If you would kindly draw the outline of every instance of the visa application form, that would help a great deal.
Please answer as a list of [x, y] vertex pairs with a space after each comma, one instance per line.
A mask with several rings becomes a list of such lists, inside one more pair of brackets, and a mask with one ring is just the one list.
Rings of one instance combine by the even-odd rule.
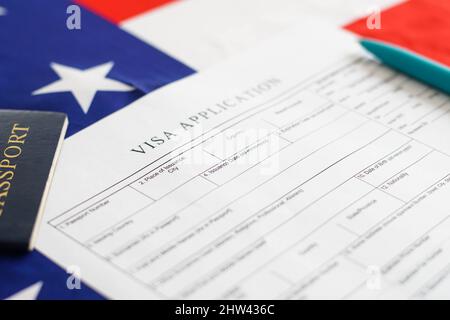
[[50, 196], [37, 248], [63, 266], [77, 271], [83, 280], [110, 298], [239, 299], [293, 299], [450, 298], [450, 101], [448, 96], [383, 66], [364, 54], [353, 39], [342, 31], [323, 28], [312, 33], [304, 26], [292, 29], [241, 56], [158, 90], [66, 140]]

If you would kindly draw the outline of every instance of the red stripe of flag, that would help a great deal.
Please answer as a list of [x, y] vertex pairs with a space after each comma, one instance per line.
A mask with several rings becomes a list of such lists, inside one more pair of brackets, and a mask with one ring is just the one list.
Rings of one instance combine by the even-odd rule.
[[142, 13], [146, 12], [175, 1], [177, 0], [73, 0], [77, 3], [113, 23], [118, 24], [127, 19]]
[[362, 36], [390, 42], [404, 47], [417, 52], [430, 58], [450, 66], [450, 1], [446, 0], [410, 0], [381, 12], [381, 29], [369, 29], [366, 24], [367, 18], [360, 19], [344, 27], [345, 28]]

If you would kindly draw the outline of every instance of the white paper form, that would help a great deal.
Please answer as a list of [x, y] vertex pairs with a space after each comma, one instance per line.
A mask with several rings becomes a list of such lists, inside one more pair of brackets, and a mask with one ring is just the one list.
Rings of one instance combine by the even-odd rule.
[[366, 56], [344, 32], [325, 29], [312, 35], [304, 28], [295, 28], [236, 59], [158, 90], [67, 140], [56, 172], [38, 248], [60, 264], [79, 268], [83, 280], [111, 298], [166, 298], [282, 299], [450, 298], [450, 106], [449, 97], [382, 66]]

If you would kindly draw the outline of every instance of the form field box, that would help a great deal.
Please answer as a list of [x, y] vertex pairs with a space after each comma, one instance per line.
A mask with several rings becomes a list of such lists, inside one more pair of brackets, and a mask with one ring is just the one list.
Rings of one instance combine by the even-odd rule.
[[293, 142], [307, 135], [312, 132], [321, 128], [327, 124], [331, 122], [344, 115], [347, 111], [341, 107], [337, 105], [331, 103], [327, 105], [317, 109], [305, 116], [297, 119], [286, 125], [280, 129], [280, 135], [290, 141]]
[[131, 184], [132, 187], [155, 200], [159, 199], [162, 197], [214, 165], [220, 160], [198, 148], [194, 148], [193, 152], [187, 152], [172, 159], [139, 179]]
[[302, 91], [280, 103], [276, 106], [272, 108], [267, 111], [262, 115], [263, 119], [272, 124], [280, 128], [290, 123], [294, 119], [298, 119], [303, 117], [317, 109], [329, 103], [328, 100], [318, 95], [308, 91]]
[[[232, 179], [259, 163], [265, 162], [259, 166], [261, 175], [265, 173], [264, 171], [275, 171], [280, 167], [278, 152], [289, 144], [288, 142], [273, 134], [238, 152], [222, 162], [204, 172], [202, 176], [216, 184], [220, 185]], [[275, 154], [272, 158], [271, 156]]]
[[371, 228], [371, 227], [379, 222], [399, 208], [405, 203], [377, 189], [374, 190], [353, 204], [341, 213], [339, 218], [338, 223], [347, 229], [350, 230], [356, 234], [362, 234]]
[[[69, 217], [58, 224], [58, 228], [81, 242], [84, 242], [98, 234], [103, 230], [117, 223], [129, 215], [153, 202], [150, 198], [146, 197], [130, 187], [126, 187], [87, 208]], [[101, 230], [98, 229], [101, 225]]]
[[[409, 143], [402, 145], [386, 156], [370, 166], [366, 168], [357, 175], [358, 178], [369, 183], [374, 186], [378, 186], [390, 178], [396, 175], [403, 170], [418, 161], [431, 151], [430, 148], [416, 141], [412, 141]], [[403, 138], [397, 141], [401, 143], [405, 140]]]
[[447, 156], [437, 152], [433, 152], [415, 163], [406, 169], [389, 179], [378, 188], [398, 198], [408, 202], [438, 181], [442, 179], [450, 173], [450, 163]]

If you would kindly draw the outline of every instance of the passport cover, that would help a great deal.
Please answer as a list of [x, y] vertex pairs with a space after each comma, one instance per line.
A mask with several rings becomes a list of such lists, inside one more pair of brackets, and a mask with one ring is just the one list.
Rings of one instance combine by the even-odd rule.
[[0, 110], [0, 251], [30, 251], [33, 247], [53, 171], [65, 134], [67, 126], [67, 119], [65, 114], [52, 112]]

